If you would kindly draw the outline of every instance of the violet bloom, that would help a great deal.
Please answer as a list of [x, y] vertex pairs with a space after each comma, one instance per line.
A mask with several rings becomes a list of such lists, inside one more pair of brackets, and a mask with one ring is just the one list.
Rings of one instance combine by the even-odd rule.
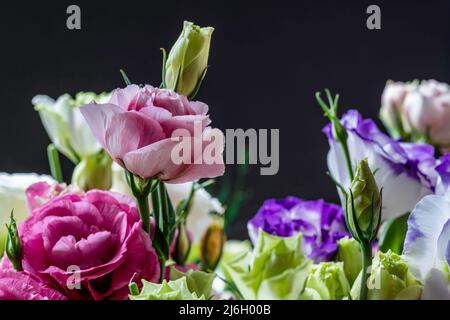
[[282, 199], [272, 199], [266, 200], [255, 216], [248, 223], [248, 228], [250, 237], [253, 243], [257, 243], [258, 234], [260, 229], [270, 234], [282, 237], [289, 237], [301, 232], [303, 236], [303, 251], [305, 255], [316, 262], [330, 261], [334, 256], [337, 250], [337, 241], [344, 236], [351, 236], [346, 230], [343, 211], [341, 207], [334, 204], [327, 203], [323, 200], [306, 201], [292, 196]]
[[[383, 190], [383, 204], [382, 219], [397, 217], [411, 211], [420, 199], [434, 191], [436, 180], [434, 149], [431, 145], [425, 144], [399, 142], [380, 131], [372, 119], [363, 119], [360, 113], [355, 110], [351, 110], [343, 115], [341, 122], [348, 134], [347, 143], [353, 168], [362, 160], [367, 158], [371, 169], [375, 174], [375, 179], [379, 188]], [[323, 130], [329, 139], [330, 147], [327, 161], [329, 170], [334, 179], [345, 188], [349, 188], [350, 180], [345, 158], [341, 146], [333, 137], [331, 133], [331, 125], [329, 124]], [[341, 193], [341, 201], [345, 204], [345, 198]]]

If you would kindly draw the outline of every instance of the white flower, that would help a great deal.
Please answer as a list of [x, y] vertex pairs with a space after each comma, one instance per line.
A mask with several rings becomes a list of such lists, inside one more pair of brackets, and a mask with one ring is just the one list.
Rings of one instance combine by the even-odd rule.
[[412, 212], [408, 222], [408, 231], [406, 237], [404, 248], [404, 254], [408, 262], [412, 273], [425, 284], [422, 299], [446, 299], [450, 300], [450, 274], [449, 270], [450, 256], [450, 203], [446, 197], [442, 195], [428, 195], [420, 201]]
[[40, 181], [45, 181], [49, 183], [54, 183], [54, 181], [51, 177], [44, 175], [40, 175], [33, 173], [18, 173], [10, 174], [2, 172], [0, 175], [0, 247], [0, 256], [3, 251], [4, 241], [6, 234], [5, 224], [9, 223], [11, 210], [14, 210], [14, 216], [17, 222], [24, 220], [28, 215], [28, 214], [25, 190], [31, 185]]
[[56, 101], [45, 95], [37, 95], [32, 100], [35, 110], [39, 112], [42, 122], [50, 139], [59, 151], [76, 164], [83, 158], [101, 150], [101, 146], [94, 137], [79, 109], [81, 105], [95, 101], [98, 103], [106, 103], [109, 99], [109, 94], [104, 93], [99, 95], [88, 92], [79, 92], [74, 99], [68, 94], [61, 95]]
[[[201, 188], [196, 191], [193, 199], [192, 206], [187, 219], [187, 229], [191, 232], [193, 244], [195, 244], [199, 242], [203, 234], [211, 223], [214, 221], [215, 217], [209, 213], [214, 212], [223, 213], [224, 209], [218, 199], [213, 198], [205, 189]], [[183, 199], [187, 198], [191, 190], [192, 182], [187, 183], [177, 184], [165, 184], [174, 207], [176, 207]], [[123, 169], [114, 163], [113, 166], [113, 184], [111, 190], [112, 191], [124, 194], [132, 197], [131, 191], [125, 179], [125, 174]], [[151, 207], [151, 200], [150, 202], [150, 209]]]
[[[341, 121], [348, 134], [347, 143], [350, 155], [350, 160], [353, 172], [360, 161], [367, 158], [369, 163], [369, 167], [373, 171], [378, 187], [383, 189], [382, 220], [398, 217], [412, 210], [417, 202], [425, 196], [433, 192], [436, 180], [434, 149], [431, 145], [412, 143], [403, 143], [393, 139], [381, 132], [371, 119], [365, 119], [355, 110], [351, 110], [342, 116]], [[328, 168], [333, 178], [348, 190], [351, 182], [344, 153], [341, 144], [335, 141], [331, 133], [331, 128], [329, 124], [324, 130], [329, 139], [330, 149], [327, 159]], [[341, 193], [341, 202], [345, 205], [345, 198]]]

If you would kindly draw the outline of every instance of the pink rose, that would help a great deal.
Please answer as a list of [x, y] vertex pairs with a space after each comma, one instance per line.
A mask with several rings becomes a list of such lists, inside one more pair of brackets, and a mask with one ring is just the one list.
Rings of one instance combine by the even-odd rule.
[[[147, 85], [141, 88], [136, 85], [130, 85], [123, 89], [115, 89], [108, 104], [100, 104], [92, 103], [81, 107], [81, 111], [92, 131], [104, 148], [118, 164], [134, 174], [144, 178], [156, 178], [171, 183], [179, 183], [191, 181], [201, 178], [221, 176], [224, 171], [224, 164], [221, 155], [223, 148], [223, 135], [220, 130], [207, 127], [211, 122], [207, 114], [208, 106], [202, 102], [190, 101], [185, 97], [170, 90], [157, 88]], [[201, 154], [192, 150], [188, 156], [189, 160], [182, 163], [178, 163], [172, 159], [172, 151], [180, 142], [170, 138], [176, 129], [184, 129], [195, 139], [200, 139]], [[221, 161], [203, 161], [203, 152], [212, 142], [219, 145], [219, 154]], [[196, 127], [199, 127], [201, 137], [194, 135]], [[219, 141], [214, 140], [220, 135]]]
[[25, 272], [17, 272], [12, 269], [0, 269], [0, 300], [66, 300], [67, 298], [62, 294], [54, 289], [51, 288], [44, 283], [38, 278]]
[[159, 280], [160, 270], [158, 260], [150, 238], [142, 229], [138, 211], [134, 203], [127, 197], [111, 192], [93, 190], [83, 194], [70, 193], [58, 196], [42, 206], [35, 209], [28, 218], [20, 225], [19, 230], [23, 252], [22, 264], [24, 271], [40, 279], [72, 299], [126, 299], [129, 293], [128, 286], [130, 279], [140, 284], [140, 279], [155, 281]]

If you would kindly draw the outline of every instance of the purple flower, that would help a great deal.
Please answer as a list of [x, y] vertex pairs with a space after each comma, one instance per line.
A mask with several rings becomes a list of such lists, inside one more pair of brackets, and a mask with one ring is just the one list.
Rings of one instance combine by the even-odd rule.
[[287, 237], [292, 236], [299, 232], [303, 234], [303, 248], [304, 254], [316, 262], [328, 261], [333, 258], [337, 250], [337, 240], [350, 234], [346, 230], [342, 208], [336, 205], [327, 203], [323, 200], [307, 201], [292, 196], [282, 199], [272, 199], [266, 200], [255, 216], [248, 223], [248, 229], [251, 240], [255, 244], [257, 241], [259, 228], [270, 234], [282, 237]]
[[[342, 116], [341, 122], [348, 133], [347, 143], [352, 164], [355, 169], [357, 163], [367, 157], [371, 169], [375, 174], [375, 178], [379, 188], [383, 190], [383, 218], [385, 219], [399, 216], [412, 210], [417, 202], [426, 195], [433, 193], [436, 181], [434, 149], [431, 145], [399, 142], [380, 131], [372, 119], [363, 119], [360, 113], [355, 110], [351, 110]], [[338, 142], [334, 140], [331, 131], [330, 123], [323, 130], [329, 139], [330, 149], [328, 156], [328, 168], [333, 178], [345, 188], [350, 187], [350, 180], [342, 148]], [[344, 200], [342, 194], [340, 200]]]

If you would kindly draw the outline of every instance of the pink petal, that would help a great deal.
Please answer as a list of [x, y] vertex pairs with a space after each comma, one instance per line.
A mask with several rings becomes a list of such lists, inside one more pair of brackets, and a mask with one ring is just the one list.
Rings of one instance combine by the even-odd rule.
[[80, 107], [80, 110], [92, 132], [101, 145], [106, 149], [106, 143], [105, 138], [107, 129], [110, 127], [112, 119], [115, 115], [120, 114], [126, 112], [117, 105], [113, 104], [100, 104], [92, 103]]
[[106, 131], [105, 136], [105, 148], [112, 157], [116, 160], [122, 161], [126, 153], [148, 145], [165, 137], [161, 127], [158, 122], [138, 112], [133, 111], [120, 114], [117, 114], [113, 117], [109, 127]]
[[149, 178], [159, 176], [169, 176], [176, 175], [184, 169], [185, 165], [177, 165], [172, 161], [171, 154], [172, 150], [179, 142], [169, 139], [164, 139], [140, 149], [127, 153], [123, 160], [127, 169], [137, 175], [143, 178]]
[[121, 106], [124, 110], [128, 110], [128, 107], [135, 98], [136, 96], [139, 92], [141, 90], [138, 85], [132, 84], [133, 85], [128, 85], [126, 88], [114, 90], [111, 96], [109, 103], [114, 105]]

